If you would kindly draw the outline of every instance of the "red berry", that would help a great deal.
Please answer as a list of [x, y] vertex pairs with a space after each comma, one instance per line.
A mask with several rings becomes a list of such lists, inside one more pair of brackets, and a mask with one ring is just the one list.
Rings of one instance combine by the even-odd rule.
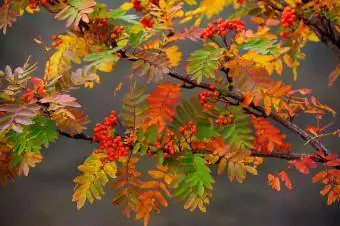
[[56, 41], [58, 37], [57, 36], [57, 35], [53, 35], [52, 34], [51, 39], [55, 41], [55, 39]]
[[101, 21], [102, 24], [106, 25], [108, 21], [108, 19], [106, 18], [102, 18]]

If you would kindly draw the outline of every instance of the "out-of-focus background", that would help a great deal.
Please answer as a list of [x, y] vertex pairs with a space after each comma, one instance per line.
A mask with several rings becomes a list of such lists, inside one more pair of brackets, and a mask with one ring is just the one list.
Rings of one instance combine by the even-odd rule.
[[[305, 175], [295, 172], [291, 174], [294, 185], [294, 190], [277, 192], [273, 191], [266, 183], [266, 176], [268, 172], [275, 172], [284, 166], [284, 162], [277, 160], [266, 160], [264, 165], [260, 169], [260, 176], [251, 176], [242, 184], [228, 182], [226, 175], [217, 177], [212, 201], [205, 215], [198, 212], [191, 213], [183, 209], [181, 205], [173, 204], [168, 208], [162, 210], [160, 215], [154, 216], [151, 221], [151, 226], [184, 226], [191, 225], [204, 226], [208, 225], [221, 226], [256, 226], [260, 225], [291, 226], [324, 226], [340, 225], [339, 203], [329, 207], [319, 193], [320, 186], [311, 184], [311, 175]], [[76, 210], [75, 204], [70, 201], [74, 185], [71, 180], [78, 174], [76, 167], [91, 153], [94, 146], [82, 141], [60, 137], [57, 142], [43, 152], [45, 158], [43, 162], [30, 172], [29, 177], [18, 178], [15, 183], [0, 189], [0, 226], [63, 226], [67, 225], [80, 226], [115, 226], [140, 225], [142, 223], [127, 219], [120, 214], [121, 209], [111, 206], [112, 192], [108, 190], [103, 201], [97, 201], [92, 205], [87, 205], [80, 211]], [[44, 11], [33, 16], [28, 14], [20, 18], [8, 32], [6, 36], [0, 34], [0, 70], [7, 65], [14, 67], [21, 66], [29, 55], [33, 55], [31, 60], [39, 62], [39, 68], [34, 75], [42, 75], [46, 58], [40, 46], [33, 42], [33, 38], [39, 36], [48, 41], [52, 34], [65, 31], [65, 21], [55, 21], [52, 15]], [[310, 44], [304, 49], [307, 57], [300, 67], [298, 81], [294, 83], [294, 87], [313, 89], [314, 95], [321, 101], [328, 104], [336, 110], [340, 110], [340, 101], [339, 96], [340, 84], [338, 80], [333, 87], [328, 87], [327, 82], [328, 75], [338, 62], [333, 53], [322, 44]], [[88, 114], [92, 122], [89, 126], [90, 131], [96, 122], [100, 120], [113, 109], [120, 109], [119, 105], [124, 89], [116, 97], [112, 97], [113, 89], [123, 76], [129, 72], [130, 64], [121, 62], [118, 67], [111, 73], [101, 75], [102, 83], [91, 90], [79, 89], [72, 93], [83, 106], [84, 111]], [[293, 143], [293, 152], [307, 152], [312, 150], [303, 145], [303, 141], [287, 131], [289, 137], [289, 141]], [[201, 43], [187, 42], [181, 44], [184, 55], [184, 59], [192, 51], [200, 47]], [[334, 138], [327, 138], [324, 143], [334, 152], [339, 153], [340, 142]], [[313, 118], [298, 118], [296, 122], [303, 127], [314, 122]], [[284, 76], [286, 81], [291, 82], [292, 74], [287, 69]], [[115, 6], [124, 1], [100, 1], [108, 2], [110, 6]], [[339, 119], [334, 125], [334, 128], [339, 127]]]

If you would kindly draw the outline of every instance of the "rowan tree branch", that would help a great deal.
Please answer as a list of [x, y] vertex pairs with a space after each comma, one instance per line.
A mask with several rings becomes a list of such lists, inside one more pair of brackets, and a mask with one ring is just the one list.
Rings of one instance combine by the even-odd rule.
[[[259, 106], [255, 106], [253, 103], [248, 107], [244, 107], [245, 110], [251, 114], [264, 117], [268, 117], [279, 123], [301, 137], [305, 141], [315, 149], [318, 151], [323, 151], [326, 155], [331, 153], [319, 140], [315, 139], [304, 130], [297, 125], [282, 117], [276, 113], [272, 112], [271, 114], [267, 116], [263, 107]], [[187, 76], [179, 73], [171, 69], [167, 74], [171, 77], [179, 80], [187, 84], [181, 87], [190, 89], [195, 88], [199, 88], [211, 91], [215, 91], [215, 89], [212, 89], [210, 84], [206, 83], [198, 83]], [[253, 156], [277, 158], [288, 160], [296, 160], [307, 154], [289, 153], [286, 154], [275, 152], [267, 155], [253, 150], [252, 153]], [[229, 98], [239, 104], [243, 102], [244, 98], [241, 92], [233, 91], [218, 90], [220, 93], [220, 98]], [[87, 135], [82, 133], [73, 135], [63, 132], [59, 131], [60, 135], [70, 138], [75, 139], [85, 140], [93, 142], [93, 138]], [[128, 57], [125, 52], [121, 52], [122, 57], [132, 61], [136, 61], [136, 59]], [[323, 162], [323, 159], [314, 159], [318, 162]]]
[[70, 138], [80, 140], [84, 140], [92, 142], [90, 143], [94, 142], [92, 137], [87, 135], [83, 133], [76, 134], [72, 134], [68, 133], [58, 130], [58, 133], [62, 136]]
[[[311, 156], [312, 159], [316, 162], [320, 163], [324, 163], [325, 161], [324, 159], [309, 155], [310, 154], [302, 153], [290, 153], [292, 152], [283, 153], [274, 151], [274, 152], [268, 154], [259, 152], [258, 150], [252, 149], [251, 152], [251, 156], [258, 157], [269, 158], [280, 159], [289, 161], [294, 160], [298, 160], [302, 158], [300, 157], [307, 156]], [[80, 140], [88, 141], [91, 143], [99, 143], [94, 141], [92, 137], [83, 133], [73, 135], [62, 131], [58, 130], [59, 134], [62, 136], [73, 139]], [[207, 150], [208, 151], [201, 151], [191, 150], [196, 153], [207, 154], [212, 154], [212, 152]]]
[[[283, 118], [279, 115], [273, 111], [270, 115], [266, 115], [264, 108], [260, 106], [255, 106], [252, 102], [249, 107], [244, 107], [244, 109], [254, 115], [259, 116], [265, 117], [265, 118], [269, 117], [295, 133], [301, 137], [305, 141], [315, 149], [318, 151], [321, 151], [328, 155], [330, 152], [319, 140], [315, 139], [304, 130], [297, 125], [293, 123], [288, 120]], [[191, 89], [195, 87], [211, 91], [217, 91], [211, 88], [211, 84], [201, 82], [200, 84], [195, 81], [190, 79], [188, 75], [183, 75], [171, 69], [167, 74], [171, 77], [180, 80], [185, 84], [183, 88], [189, 87]], [[232, 90], [224, 91], [226, 90], [218, 90], [220, 94], [220, 98], [224, 98], [224, 97], [232, 99], [236, 103], [241, 103], [244, 101], [244, 97], [242, 93]], [[130, 61], [136, 61], [137, 59], [129, 57], [122, 49], [119, 53], [121, 54], [121, 57]], [[221, 70], [225, 72], [229, 72], [226, 68]]]

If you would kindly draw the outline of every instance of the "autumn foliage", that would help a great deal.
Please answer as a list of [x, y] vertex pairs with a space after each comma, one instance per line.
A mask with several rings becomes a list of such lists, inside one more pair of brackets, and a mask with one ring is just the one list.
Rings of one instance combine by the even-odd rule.
[[[93, 0], [5, 0], [0, 9], [0, 28], [5, 34], [17, 19], [25, 13], [38, 13], [47, 9], [57, 20], [65, 21], [68, 30], [63, 33], [53, 35], [49, 41], [36, 37], [33, 41], [48, 55], [43, 76], [35, 74], [36, 64], [29, 58], [21, 67], [13, 68], [6, 66], [0, 73], [0, 177], [3, 185], [19, 176], [28, 175], [31, 169], [43, 161], [43, 151], [60, 136], [87, 141], [93, 146], [93, 151], [78, 168], [81, 174], [74, 179], [75, 187], [72, 199], [80, 210], [85, 204], [104, 198], [105, 189], [114, 189], [113, 205], [121, 207], [124, 215], [143, 221], [147, 226], [152, 215], [167, 207], [171, 201], [183, 203], [184, 208], [191, 211], [198, 209], [204, 213], [212, 197], [215, 184], [215, 167], [218, 175], [225, 174], [230, 181], [241, 183], [251, 175], [258, 175], [265, 158], [277, 158], [287, 162], [286, 167], [267, 175], [269, 187], [277, 191], [294, 188], [294, 184], [289, 175], [294, 169], [304, 174], [313, 174], [311, 182], [324, 184], [319, 194], [326, 197], [328, 206], [340, 201], [340, 157], [327, 148], [322, 139], [329, 136], [340, 137], [339, 129], [334, 129], [332, 123], [337, 111], [316, 99], [309, 88], [296, 88], [296, 83], [286, 84], [282, 81], [283, 70], [289, 71], [294, 81], [299, 78], [299, 66], [305, 60], [304, 48], [310, 41], [323, 43], [340, 56], [340, 1], [286, 0], [282, 1], [260, 0], [140, 0], [125, 1], [120, 7], [113, 9]], [[113, 90], [114, 95], [125, 90], [120, 113], [114, 110], [93, 128], [93, 133], [85, 131], [90, 120], [77, 101], [71, 94], [74, 88], [92, 89], [98, 84], [102, 73], [114, 74], [114, 67], [122, 61], [131, 62], [131, 73], [117, 82]], [[287, 136], [299, 137], [304, 144], [312, 147], [314, 151], [309, 153], [297, 152], [287, 140]], [[200, 47], [184, 59], [181, 44], [183, 42], [197, 42]], [[138, 165], [144, 158], [150, 158], [154, 163], [154, 167], [143, 174]], [[295, 122], [295, 117], [315, 117], [315, 124], [298, 126]], [[329, 76], [328, 85], [334, 84], [340, 73], [339, 64]], [[223, 13], [226, 9], [231, 11], [227, 14]]]

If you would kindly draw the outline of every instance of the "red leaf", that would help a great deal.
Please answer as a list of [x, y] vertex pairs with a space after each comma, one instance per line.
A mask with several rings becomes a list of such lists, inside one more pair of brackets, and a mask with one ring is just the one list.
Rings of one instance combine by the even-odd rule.
[[296, 162], [294, 165], [297, 170], [302, 173], [307, 174], [309, 173], [309, 170], [307, 166], [302, 162]]
[[340, 164], [340, 159], [335, 159], [337, 160], [333, 160], [326, 162], [327, 167], [328, 166], [339, 166]]

